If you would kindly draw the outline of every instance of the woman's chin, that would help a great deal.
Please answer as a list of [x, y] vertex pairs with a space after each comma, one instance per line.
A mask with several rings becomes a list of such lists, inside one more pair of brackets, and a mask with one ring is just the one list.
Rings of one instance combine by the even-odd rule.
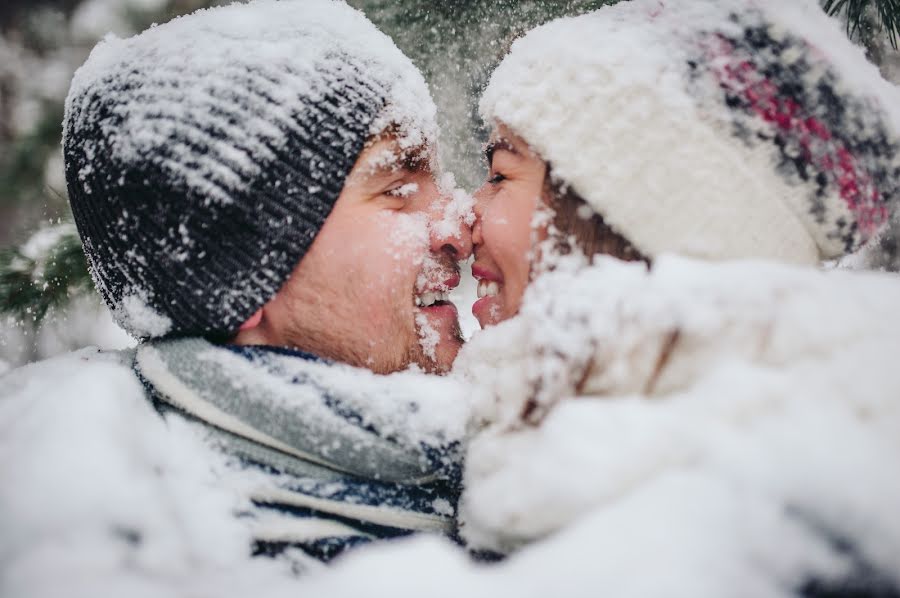
[[503, 315], [504, 312], [502, 299], [497, 295], [490, 295], [478, 299], [472, 306], [472, 313], [478, 321], [482, 329], [495, 325], [505, 319]]

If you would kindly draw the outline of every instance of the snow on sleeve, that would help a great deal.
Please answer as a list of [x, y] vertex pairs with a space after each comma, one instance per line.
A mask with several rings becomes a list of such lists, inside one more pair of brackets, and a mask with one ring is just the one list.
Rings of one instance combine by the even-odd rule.
[[[602, 263], [592, 272], [555, 272], [528, 295], [521, 316], [478, 334], [462, 353], [455, 373], [472, 383], [474, 393], [490, 390], [479, 415], [502, 422], [478, 433], [468, 452], [461, 530], [472, 545], [507, 550], [528, 543], [502, 563], [487, 566], [467, 562], [453, 545], [427, 537], [361, 550], [338, 562], [335, 569], [307, 580], [306, 589], [331, 596], [356, 596], [363, 578], [367, 592], [395, 595], [480, 596], [682, 596], [715, 598], [727, 595], [785, 597], [804, 595], [813, 579], [823, 588], [863, 587], [862, 593], [890, 595], [900, 584], [900, 521], [894, 516], [900, 496], [900, 479], [894, 474], [900, 453], [900, 380], [892, 361], [900, 348], [900, 283], [894, 277], [804, 270], [757, 262], [714, 265], [664, 257], [650, 274], [635, 265]], [[714, 343], [717, 332], [727, 334], [718, 347], [755, 339], [748, 333], [763, 323], [771, 324], [769, 352], [732, 352], [699, 365], [689, 380], [652, 399], [632, 391], [561, 401], [536, 425], [523, 425], [506, 403], [534, 389], [527, 379], [538, 342], [556, 342], [544, 356], [561, 347], [575, 356], [588, 331], [627, 354], [642, 337], [640, 330], [662, 330], [674, 322]]]
[[[530, 543], [504, 562], [490, 566], [472, 564], [451, 542], [422, 537], [363, 548], [333, 566], [299, 580], [286, 579], [271, 563], [246, 558], [246, 531], [229, 518], [233, 497], [222, 493], [215, 463], [173, 421], [166, 425], [140, 398], [141, 389], [128, 371], [112, 364], [84, 365], [78, 354], [13, 373], [3, 379], [0, 409], [1, 554], [16, 556], [3, 576], [9, 595], [89, 594], [86, 587], [165, 595], [167, 590], [228, 596], [255, 592], [341, 596], [375, 595], [524, 596], [666, 595], [719, 598], [728, 595], [791, 597], [812, 577], [839, 582], [863, 564], [899, 585], [900, 523], [894, 515], [900, 500], [900, 481], [895, 474], [900, 452], [900, 384], [893, 361], [898, 352], [898, 280], [887, 276], [805, 270], [752, 262], [716, 266], [667, 257], [649, 274], [636, 267], [608, 262], [573, 277], [551, 315], [587, 317], [567, 330], [573, 345], [583, 341], [582, 329], [609, 334], [617, 317], [677, 313], [677, 318], [647, 321], [649, 328], [674, 320], [687, 329], [713, 332], [746, 310], [751, 329], [761, 312], [776, 315], [770, 350], [759, 361], [738, 352], [707, 361], [687, 382], [651, 399], [634, 392], [557, 403], [537, 426], [515, 425], [515, 408], [501, 426], [481, 431], [468, 453], [462, 532], [476, 545], [504, 548]], [[461, 433], [460, 379], [423, 376], [413, 372], [384, 376], [322, 364], [322, 371], [303, 369], [340, 395], [357, 393], [359, 402], [424, 438]], [[529, 293], [522, 316], [479, 334], [464, 351], [482, 367], [469, 366], [466, 391], [500, 393], [482, 416], [503, 418], [504, 402], [529, 392], [533, 341], [564, 343], [566, 329], [551, 330], [553, 318], [541, 313], [547, 334], [522, 326], [541, 294]], [[141, 543], [133, 547], [134, 528], [141, 532]]]
[[233, 512], [242, 505], [217, 477], [224, 468], [219, 456], [202, 445], [182, 420], [163, 420], [144, 397], [142, 387], [127, 366], [98, 356], [92, 348], [15, 370], [4, 377], [0, 389], [0, 548], [2, 556], [2, 592], [3, 596], [106, 595], [170, 595], [174, 590], [207, 585], [214, 594], [227, 590], [229, 582], [241, 585], [231, 571], [241, 564], [245, 579], [256, 575], [248, 559], [249, 533]]
[[[484, 333], [463, 354], [471, 362], [494, 355], [500, 381], [508, 374], [525, 372], [528, 382], [494, 383], [492, 401], [481, 401], [481, 415], [500, 422], [475, 436], [467, 455], [466, 488], [462, 501], [463, 535], [475, 545], [506, 551], [571, 526], [570, 532], [529, 549], [535, 557], [578, 552], [562, 538], [591, 536], [589, 554], [600, 563], [616, 563], [603, 570], [610, 591], [646, 586], [661, 589], [676, 581], [692, 595], [723, 595], [733, 574], [757, 590], [748, 595], [783, 595], [784, 587], [797, 587], [809, 576], [837, 579], [861, 563], [889, 576], [900, 570], [900, 523], [893, 513], [900, 496], [900, 480], [893, 473], [900, 455], [900, 379], [891, 361], [900, 349], [900, 282], [893, 276], [802, 269], [758, 262], [713, 264], [663, 256], [649, 273], [640, 265], [605, 260], [586, 270], [566, 272], [564, 268], [539, 278], [528, 292], [519, 317]], [[526, 401], [542, 392], [555, 392], [541, 417], [529, 424], [522, 422]], [[527, 348], [511, 353], [508, 363], [496, 359], [496, 343], [517, 333]], [[677, 340], [660, 366], [660, 349], [671, 331], [679, 331]], [[640, 566], [657, 579], [628, 579], [623, 571]], [[729, 576], [700, 575], [700, 562]], [[852, 547], [846, 553], [834, 548], [837, 537]], [[706, 579], [706, 586], [694, 586], [689, 573]]]

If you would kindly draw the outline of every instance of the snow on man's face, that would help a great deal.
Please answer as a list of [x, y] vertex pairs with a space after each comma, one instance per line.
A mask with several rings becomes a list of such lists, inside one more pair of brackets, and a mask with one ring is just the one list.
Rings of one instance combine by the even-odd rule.
[[447, 371], [462, 344], [456, 308], [445, 295], [460, 282], [458, 263], [471, 255], [471, 231], [450, 195], [439, 189], [433, 173], [430, 149], [403, 150], [397, 139], [388, 134], [367, 145], [354, 166], [333, 209], [313, 243], [280, 292], [263, 308], [262, 321], [254, 329], [242, 332], [236, 342], [263, 342], [295, 348], [385, 374], [415, 363], [429, 371]]
[[518, 312], [525, 289], [529, 283], [533, 258], [533, 247], [547, 236], [546, 218], [539, 218], [546, 211], [537, 209], [545, 205], [542, 199], [547, 164], [520, 138], [503, 125], [499, 125], [495, 130], [487, 147], [488, 179], [475, 193], [475, 211], [476, 217], [473, 233], [475, 259], [472, 268], [473, 275], [478, 281], [478, 299], [472, 307], [473, 313], [483, 328], [512, 317]]

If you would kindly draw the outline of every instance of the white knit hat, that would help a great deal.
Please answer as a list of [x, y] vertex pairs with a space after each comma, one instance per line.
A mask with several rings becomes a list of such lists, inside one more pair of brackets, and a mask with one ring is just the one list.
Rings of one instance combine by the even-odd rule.
[[899, 95], [814, 2], [770, 0], [685, 0], [678, 2], [635, 0], [573, 18], [562, 18], [533, 30], [517, 42], [493, 75], [480, 103], [485, 120], [504, 123], [529, 143], [549, 164], [556, 179], [570, 186], [644, 255], [672, 252], [713, 259], [764, 258], [811, 264], [855, 249], [880, 230], [888, 215], [887, 203], [900, 194], [900, 163], [897, 158], [897, 116], [884, 111], [900, 101]]

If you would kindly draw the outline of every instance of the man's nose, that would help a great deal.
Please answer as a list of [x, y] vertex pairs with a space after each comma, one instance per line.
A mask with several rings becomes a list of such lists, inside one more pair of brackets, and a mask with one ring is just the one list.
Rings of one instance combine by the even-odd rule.
[[432, 222], [430, 227], [430, 243], [432, 252], [437, 254], [445, 253], [455, 260], [459, 261], [467, 259], [472, 253], [472, 241], [471, 214], [466, 210], [461, 210], [452, 197], [442, 196], [438, 202], [439, 206], [436, 217]]

